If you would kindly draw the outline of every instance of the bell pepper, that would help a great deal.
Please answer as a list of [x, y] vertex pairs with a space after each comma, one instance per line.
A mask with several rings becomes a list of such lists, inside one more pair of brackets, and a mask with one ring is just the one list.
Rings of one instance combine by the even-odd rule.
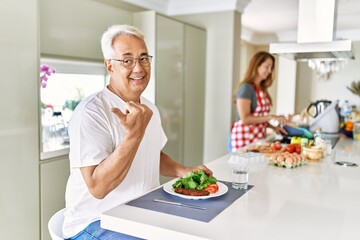
[[293, 136], [291, 139], [290, 144], [296, 144], [301, 145], [301, 137], [297, 136]]

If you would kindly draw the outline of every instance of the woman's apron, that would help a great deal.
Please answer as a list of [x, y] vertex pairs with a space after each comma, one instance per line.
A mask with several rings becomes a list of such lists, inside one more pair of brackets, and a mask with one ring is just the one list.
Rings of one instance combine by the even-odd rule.
[[[231, 151], [234, 152], [240, 148], [250, 144], [258, 140], [266, 138], [266, 132], [267, 122], [256, 124], [243, 124], [241, 120], [238, 121], [234, 122], [231, 133]], [[266, 92], [261, 90], [254, 84], [254, 86], [256, 93], [257, 102], [257, 106], [252, 113], [253, 116], [265, 116], [269, 115], [271, 105], [268, 97]]]

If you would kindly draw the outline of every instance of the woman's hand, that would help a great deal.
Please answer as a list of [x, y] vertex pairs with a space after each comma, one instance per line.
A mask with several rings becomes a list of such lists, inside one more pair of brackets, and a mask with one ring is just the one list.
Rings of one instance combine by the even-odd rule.
[[269, 123], [270, 123], [268, 127], [272, 128], [276, 133], [277, 134], [288, 135], [288, 133], [282, 126], [286, 125], [288, 123], [287, 119], [283, 116], [280, 116], [272, 115], [270, 120]]
[[288, 121], [284, 116], [275, 116], [275, 118], [279, 123], [281, 125], [285, 125]]
[[287, 120], [284, 116], [280, 116], [272, 115], [270, 120], [268, 122], [274, 127], [282, 126], [287, 124], [288, 121]]

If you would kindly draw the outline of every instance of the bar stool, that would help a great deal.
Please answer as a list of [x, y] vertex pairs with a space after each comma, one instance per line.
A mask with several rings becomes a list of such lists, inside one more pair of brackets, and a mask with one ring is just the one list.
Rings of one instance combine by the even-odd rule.
[[63, 240], [62, 225], [63, 225], [65, 208], [63, 208], [54, 214], [50, 219], [48, 223], [48, 229], [52, 240]]

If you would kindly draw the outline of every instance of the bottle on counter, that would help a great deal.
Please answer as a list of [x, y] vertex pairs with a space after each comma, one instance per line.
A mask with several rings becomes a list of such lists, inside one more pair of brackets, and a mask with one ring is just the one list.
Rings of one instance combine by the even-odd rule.
[[353, 137], [354, 120], [355, 120], [353, 116], [352, 116], [353, 114], [352, 107], [347, 100], [346, 100], [344, 104], [342, 106], [340, 111], [341, 121], [340, 128], [341, 128], [343, 133], [348, 137]]
[[317, 127], [315, 132], [314, 135], [314, 139], [315, 143], [314, 143], [316, 146], [318, 142], [319, 144], [321, 140], [325, 140], [324, 139], [322, 132], [321, 127]]
[[350, 101], [346, 100], [345, 101], [342, 107], [341, 108], [340, 114], [343, 119], [344, 122], [346, 122], [350, 120], [351, 118], [352, 111], [352, 107], [349, 102]]

